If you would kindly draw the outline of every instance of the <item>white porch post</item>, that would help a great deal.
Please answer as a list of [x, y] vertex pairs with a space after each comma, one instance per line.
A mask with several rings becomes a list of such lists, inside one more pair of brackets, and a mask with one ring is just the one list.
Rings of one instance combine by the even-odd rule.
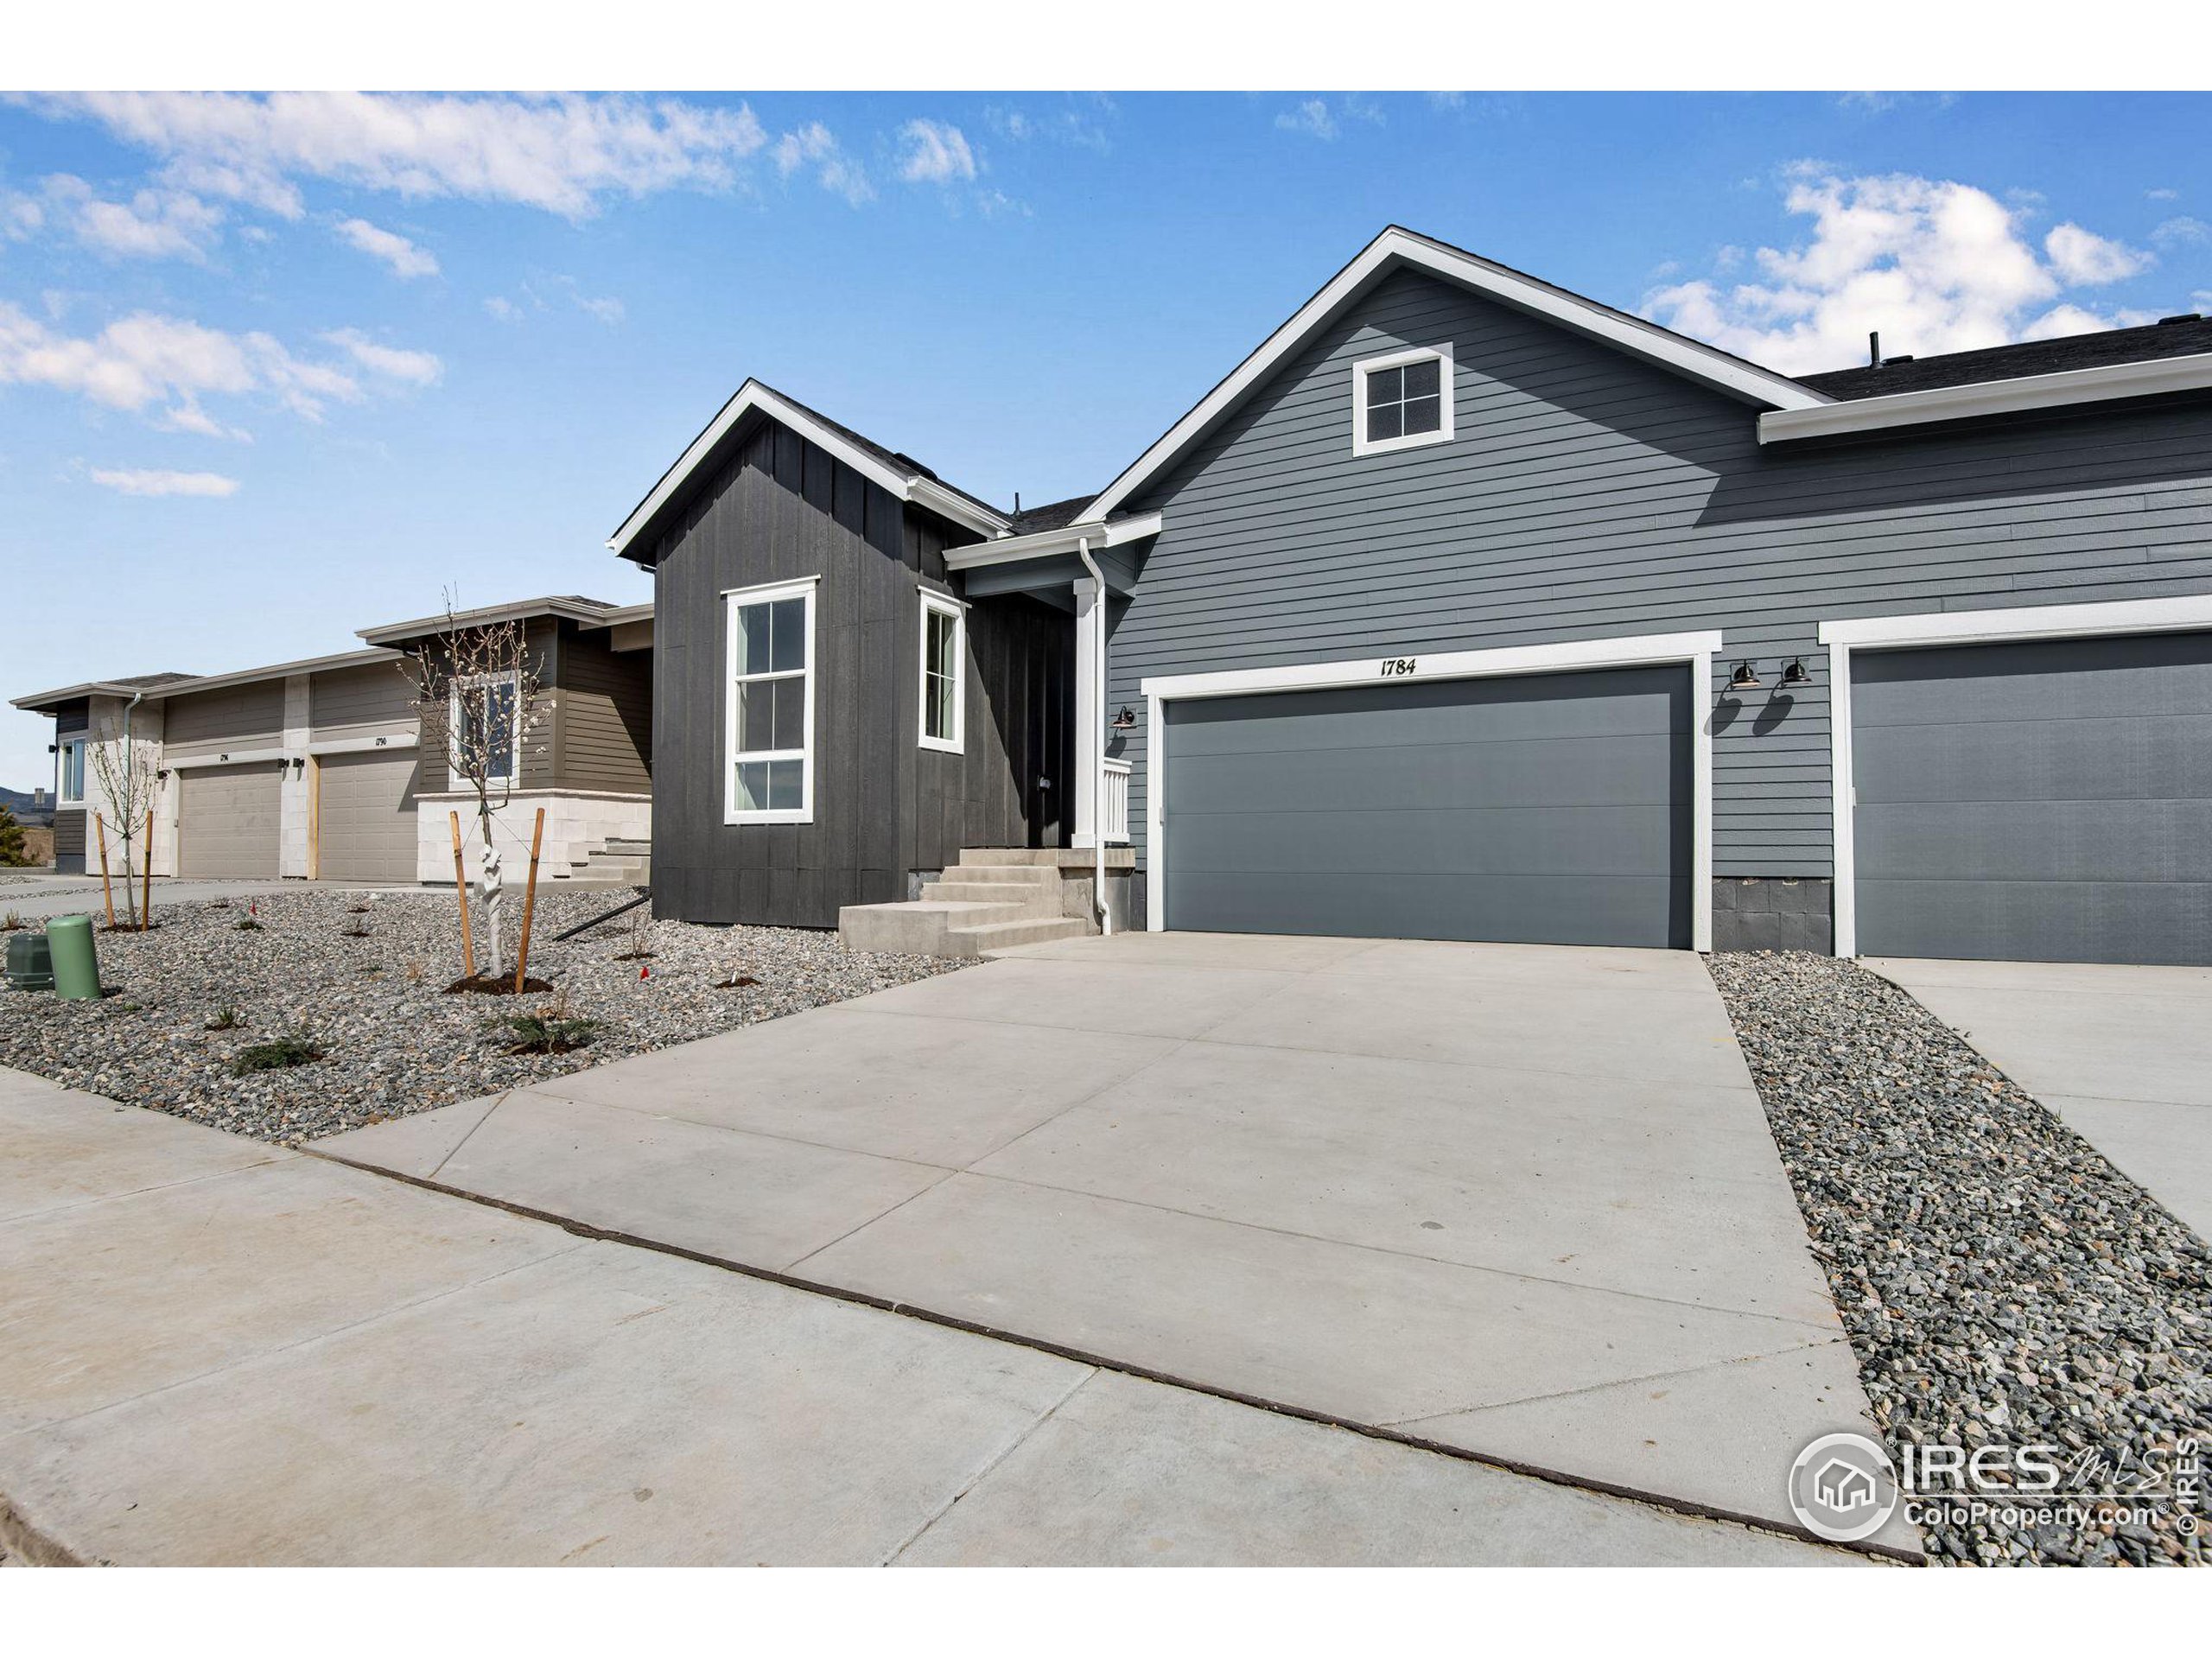
[[1086, 577], [1073, 582], [1076, 602], [1075, 725], [1076, 728], [1074, 831], [1071, 845], [1083, 849], [1096, 845], [1097, 786], [1104, 733], [1100, 696], [1104, 651], [1106, 608], [1101, 584]]

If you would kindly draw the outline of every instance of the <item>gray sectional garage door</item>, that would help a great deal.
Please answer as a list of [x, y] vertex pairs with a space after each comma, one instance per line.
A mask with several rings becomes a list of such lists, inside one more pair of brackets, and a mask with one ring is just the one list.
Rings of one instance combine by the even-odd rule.
[[1164, 821], [1166, 926], [1185, 930], [1683, 947], [1689, 944], [1692, 839], [1689, 674], [1679, 665], [1489, 679], [1420, 682], [1168, 702]]
[[2194, 633], [1854, 653], [1852, 690], [1859, 950], [1865, 954], [1996, 959], [2190, 963], [2212, 963], [2212, 634]]
[[318, 760], [318, 876], [327, 880], [413, 882], [416, 871], [416, 753], [412, 749], [396, 752], [374, 751], [326, 756]]
[[280, 776], [275, 760], [245, 765], [180, 769], [179, 837], [181, 873], [186, 876], [276, 877], [279, 865]]

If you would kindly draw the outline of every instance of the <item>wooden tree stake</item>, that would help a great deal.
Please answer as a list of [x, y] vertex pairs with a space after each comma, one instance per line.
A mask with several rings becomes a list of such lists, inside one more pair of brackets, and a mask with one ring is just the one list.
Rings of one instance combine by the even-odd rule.
[[140, 921], [140, 931], [150, 929], [150, 868], [153, 856], [154, 811], [149, 808], [146, 816], [146, 837], [144, 844], [144, 861], [142, 874], [142, 902]]
[[94, 817], [105, 904], [107, 927], [111, 933], [116, 928], [113, 897], [102, 814], [95, 812]]
[[531, 927], [535, 893], [545, 813], [541, 806], [537, 810], [521, 930], [514, 988], [518, 995], [524, 990], [526, 964]]
[[449, 811], [457, 890], [460, 905], [460, 917], [463, 944], [465, 976], [474, 979], [476, 972], [469, 918], [461, 834], [457, 810]]

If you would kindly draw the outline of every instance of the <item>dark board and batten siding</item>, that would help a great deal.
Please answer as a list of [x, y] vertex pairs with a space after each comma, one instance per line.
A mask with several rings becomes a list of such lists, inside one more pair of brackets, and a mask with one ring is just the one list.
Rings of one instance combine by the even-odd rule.
[[[2212, 590], [2212, 402], [2177, 402], [1853, 444], [1761, 449], [1751, 408], [1592, 341], [1427, 276], [1402, 272], [1387, 278], [1278, 372], [1131, 509], [1165, 509], [1166, 522], [1112, 639], [1110, 706], [1137, 705], [1144, 677], [1710, 628], [1726, 630], [1726, 657], [1757, 659], [1767, 690], [1723, 700], [1726, 660], [1713, 664], [1714, 869], [1718, 874], [1822, 877], [1832, 874], [1827, 665], [1815, 633], [1822, 619], [2144, 598]], [[1351, 455], [1351, 365], [1363, 357], [1449, 340], [1456, 348], [1456, 439], [1446, 444], [1361, 458]], [[1145, 731], [1131, 734], [1133, 835], [1144, 844]], [[1785, 696], [1774, 688], [1779, 663], [1802, 655], [1813, 683]]]
[[[701, 490], [655, 548], [654, 896], [656, 914], [706, 922], [833, 927], [841, 906], [906, 899], [911, 873], [950, 863], [962, 846], [1023, 845], [1057, 833], [1057, 791], [1065, 788], [1068, 619], [1025, 599], [990, 600], [969, 608], [964, 753], [954, 756], [918, 747], [918, 584], [950, 592], [943, 551], [971, 537], [918, 512], [790, 430], [763, 423]], [[725, 823], [726, 592], [817, 577], [814, 659], [816, 714], [812, 822], [798, 825]]]
[[[85, 872], [88, 842], [88, 813], [81, 808], [61, 809], [57, 804], [53, 826], [57, 874], [81, 874]], [[63, 704], [55, 710], [55, 745], [88, 734], [90, 721], [88, 700]], [[59, 766], [54, 774], [58, 803]]]
[[652, 652], [616, 652], [609, 648], [606, 631], [582, 632], [565, 621], [562, 626], [552, 699], [554, 778], [560, 788], [649, 794], [652, 788]]

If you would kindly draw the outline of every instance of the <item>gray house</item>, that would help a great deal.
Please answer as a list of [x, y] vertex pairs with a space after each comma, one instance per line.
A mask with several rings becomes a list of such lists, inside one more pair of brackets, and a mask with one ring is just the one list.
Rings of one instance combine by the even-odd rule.
[[748, 383], [609, 543], [657, 573], [655, 905], [690, 919], [844, 925], [849, 938], [961, 952], [1087, 926], [1099, 890], [1120, 926], [2064, 960], [2212, 962], [2212, 322], [2202, 319], [1789, 378], [1425, 237], [1388, 229], [1102, 492], [1023, 515], [997, 510], [779, 394]]

